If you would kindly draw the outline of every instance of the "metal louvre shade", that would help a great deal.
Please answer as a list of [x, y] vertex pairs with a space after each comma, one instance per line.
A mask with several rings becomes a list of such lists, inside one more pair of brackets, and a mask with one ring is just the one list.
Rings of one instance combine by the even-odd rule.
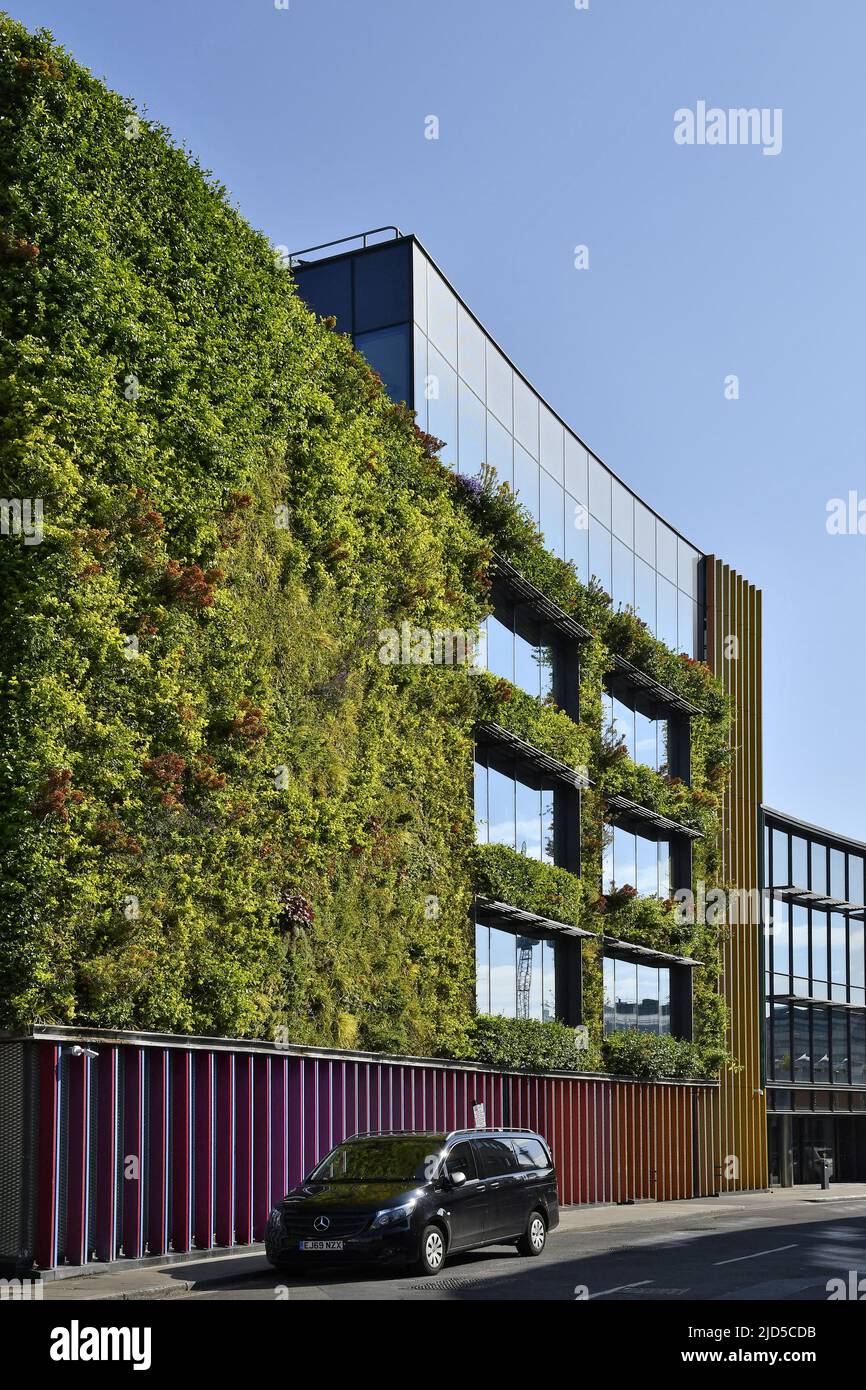
[[551, 932], [580, 937], [595, 937], [597, 934], [582, 928], [537, 914], [494, 899], [481, 896], [476, 896], [476, 909], [483, 914], [498, 917], [515, 924]]
[[494, 553], [490, 567], [494, 577], [516, 598], [526, 605], [538, 618], [570, 639], [581, 642], [590, 637], [590, 631], [548, 597], [501, 555]]
[[693, 958], [678, 955], [637, 944], [604, 934], [602, 938], [603, 945], [622, 954], [632, 953], [637, 956], [658, 960], [670, 964], [675, 964], [695, 968], [699, 968], [704, 963]]
[[622, 817], [648, 825], [657, 830], [678, 835], [691, 840], [703, 838], [702, 832], [692, 827], [686, 826], [660, 814], [648, 807], [617, 794], [605, 794], [605, 800], [609, 810], [616, 813], [617, 818]]
[[647, 694], [655, 703], [675, 712], [689, 716], [699, 715], [702, 711], [697, 706], [634, 665], [626, 659], [615, 655], [614, 660], [613, 677], [626, 684]]
[[824, 910], [837, 911], [857, 920], [866, 920], [866, 905], [853, 903], [847, 900], [820, 893], [797, 885], [772, 886], [772, 894], [796, 905], [818, 908]]
[[573, 788], [584, 789], [592, 784], [582, 771], [565, 764], [549, 755], [492, 721], [483, 721], [476, 726], [476, 742], [494, 744], [507, 748], [517, 756], [537, 770]]

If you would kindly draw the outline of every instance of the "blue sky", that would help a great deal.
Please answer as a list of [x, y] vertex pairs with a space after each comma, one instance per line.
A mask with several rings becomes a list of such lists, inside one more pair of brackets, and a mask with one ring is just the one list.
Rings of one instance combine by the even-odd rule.
[[[862, 707], [866, 662], [858, 612], [863, 612], [866, 535], [827, 535], [827, 502], [852, 490], [866, 499], [864, 392], [864, 266], [866, 107], [861, 98], [866, 8], [859, 0], [724, 0], [590, 0], [586, 11], [565, 0], [295, 0], [279, 11], [272, 0], [41, 0], [37, 3], [5, 3], [29, 27], [47, 26], [77, 59], [172, 130], [226, 184], [244, 215], [276, 243], [298, 248], [391, 221], [417, 234], [494, 337], [599, 456], [701, 549], [718, 554], [764, 590], [765, 800], [804, 818], [866, 840], [866, 744]], [[782, 150], [773, 158], [756, 146], [680, 146], [673, 139], [675, 110], [708, 106], [782, 108]], [[589, 270], [574, 269], [575, 245], [589, 247]], [[725, 399], [725, 377], [739, 376], [739, 400]], [[424, 139], [425, 117], [441, 122], [438, 141]]]

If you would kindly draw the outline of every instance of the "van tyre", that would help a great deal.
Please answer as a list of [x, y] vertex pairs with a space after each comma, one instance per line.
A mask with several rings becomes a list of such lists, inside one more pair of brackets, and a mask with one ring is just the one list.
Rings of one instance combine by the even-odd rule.
[[433, 1276], [439, 1273], [445, 1261], [445, 1237], [441, 1228], [434, 1224], [429, 1224], [423, 1228], [420, 1239], [420, 1251], [417, 1266], [419, 1273], [428, 1276]]
[[547, 1236], [546, 1224], [542, 1213], [536, 1210], [532, 1212], [528, 1220], [526, 1230], [517, 1243], [518, 1252], [522, 1255], [530, 1257], [536, 1257], [542, 1254], [545, 1248]]

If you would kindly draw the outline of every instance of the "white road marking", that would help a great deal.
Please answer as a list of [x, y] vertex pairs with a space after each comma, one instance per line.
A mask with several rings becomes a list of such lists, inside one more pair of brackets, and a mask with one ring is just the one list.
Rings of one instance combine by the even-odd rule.
[[756, 1258], [774, 1253], [776, 1253], [798, 1247], [796, 1242], [782, 1247], [778, 1247], [771, 1249], [744, 1256], [716, 1262], [714, 1262], [714, 1267]]
[[592, 1299], [616, 1292], [648, 1285], [654, 1281], [649, 1280], [639, 1281], [614, 1287], [589, 1296]]

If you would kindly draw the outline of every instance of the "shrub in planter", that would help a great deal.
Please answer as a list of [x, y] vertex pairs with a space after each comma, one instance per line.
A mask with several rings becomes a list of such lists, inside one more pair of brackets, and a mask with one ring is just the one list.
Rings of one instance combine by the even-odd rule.
[[468, 1045], [468, 1055], [475, 1060], [490, 1065], [518, 1070], [564, 1070], [577, 1071], [590, 1069], [587, 1050], [579, 1047], [575, 1030], [560, 1022], [508, 1018], [490, 1015], [479, 1015], [474, 1022]]
[[707, 1067], [696, 1044], [665, 1034], [648, 1033], [635, 1030], [621, 1030], [605, 1037], [602, 1046], [605, 1069], [615, 1074], [650, 1079], [700, 1077], [707, 1074]]

